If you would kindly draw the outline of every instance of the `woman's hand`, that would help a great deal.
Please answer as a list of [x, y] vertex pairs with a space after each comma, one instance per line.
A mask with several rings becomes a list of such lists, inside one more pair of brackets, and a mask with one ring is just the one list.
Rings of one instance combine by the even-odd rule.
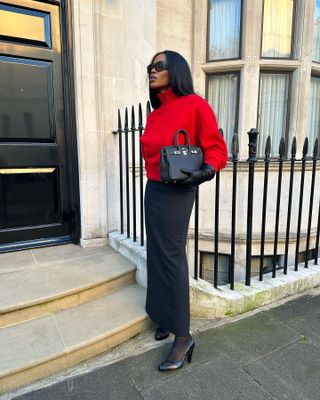
[[198, 185], [206, 181], [208, 181], [214, 178], [215, 174], [215, 170], [214, 169], [211, 165], [204, 163], [201, 168], [200, 170], [193, 171], [185, 169], [181, 169], [181, 171], [187, 175], [188, 177], [184, 180], [178, 183], [181, 184], [185, 184]]

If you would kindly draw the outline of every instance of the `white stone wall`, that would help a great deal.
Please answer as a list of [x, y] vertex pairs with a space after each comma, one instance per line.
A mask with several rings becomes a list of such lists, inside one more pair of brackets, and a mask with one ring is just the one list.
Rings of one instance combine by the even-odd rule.
[[77, 125], [78, 139], [78, 151], [80, 175], [81, 217], [81, 242], [84, 246], [106, 243], [108, 232], [119, 228], [118, 183], [118, 173], [117, 136], [111, 132], [116, 126], [117, 109], [140, 101], [145, 102], [148, 96], [148, 87], [145, 69], [156, 49], [156, 0], [73, 0], [73, 20]]
[[[74, 0], [73, 4], [77, 121], [79, 154], [82, 226], [82, 245], [102, 244], [107, 241], [107, 233], [120, 228], [119, 213], [118, 137], [111, 132], [117, 125], [117, 110], [140, 102], [144, 105], [148, 97], [148, 84], [145, 69], [154, 53], [165, 49], [176, 50], [185, 56], [191, 66], [196, 92], [205, 97], [206, 74], [224, 71], [241, 71], [239, 114], [240, 159], [245, 160], [248, 155], [248, 138], [245, 132], [256, 126], [258, 102], [260, 70], [284, 70], [293, 71], [289, 128], [289, 138], [297, 135], [299, 158], [307, 124], [307, 113], [310, 71], [320, 67], [311, 64], [311, 28], [314, 9], [314, 0], [301, 0], [299, 12], [302, 17], [296, 27], [298, 40], [296, 45], [297, 60], [261, 60], [260, 56], [262, 8], [263, 0], [245, 0], [243, 8], [242, 59], [229, 61], [206, 62], [207, 21], [208, 1], [204, 0]], [[240, 168], [238, 184], [237, 235], [236, 262], [238, 269], [235, 279], [243, 279], [245, 254], [247, 187], [247, 173]], [[199, 251], [213, 251], [214, 195], [214, 182], [201, 187]], [[219, 246], [221, 253], [228, 253], [230, 248], [232, 172], [228, 167], [221, 175], [220, 229], [221, 239]], [[255, 200], [253, 231], [253, 255], [259, 254], [263, 179], [263, 169], [258, 166], [255, 178]], [[274, 227], [277, 169], [271, 168], [269, 182], [266, 255], [272, 253]], [[305, 235], [310, 183], [310, 168], [306, 175], [302, 231]], [[283, 179], [283, 195], [281, 205], [282, 212], [286, 211], [289, 173], [285, 167]], [[279, 234], [279, 252], [283, 251], [286, 222], [281, 216]], [[300, 175], [298, 171], [295, 177], [294, 204], [298, 201]], [[193, 249], [192, 236], [193, 218], [190, 225], [189, 257], [191, 266]], [[292, 232], [296, 229], [297, 213], [294, 207], [292, 219]], [[139, 228], [139, 189], [137, 185], [138, 223]], [[312, 227], [312, 248], [316, 222], [315, 218]], [[314, 201], [314, 216], [317, 212], [318, 199]], [[292, 235], [291, 251], [294, 245], [294, 235]], [[303, 241], [301, 247], [302, 252], [305, 245]], [[320, 198], [317, 192], [315, 199]]]
[[157, 0], [157, 51], [168, 50], [176, 51], [183, 55], [190, 64], [192, 69], [193, 55], [193, 32], [194, 26], [193, 22], [194, 8], [194, 0], [177, 0], [173, 1], [163, 0]]

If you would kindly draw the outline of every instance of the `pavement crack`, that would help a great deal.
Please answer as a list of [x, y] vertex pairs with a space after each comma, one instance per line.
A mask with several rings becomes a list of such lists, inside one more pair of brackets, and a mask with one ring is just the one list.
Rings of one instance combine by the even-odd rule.
[[262, 355], [254, 359], [244, 363], [245, 364], [240, 364], [240, 367], [243, 368], [248, 366], [256, 362], [264, 359], [274, 353], [280, 351], [293, 345], [294, 344], [305, 340], [305, 337], [301, 336], [302, 337], [298, 338], [295, 340], [280, 347], [278, 347], [269, 352]]

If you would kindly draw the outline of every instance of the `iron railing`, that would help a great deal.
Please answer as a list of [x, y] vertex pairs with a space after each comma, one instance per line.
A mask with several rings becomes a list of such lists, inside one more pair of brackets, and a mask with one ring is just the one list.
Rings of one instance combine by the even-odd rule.
[[[256, 153], [258, 133], [256, 129], [251, 129], [249, 133], [249, 154], [247, 160], [239, 160], [239, 146], [237, 133], [233, 137], [227, 169], [232, 183], [230, 220], [231, 230], [228, 240], [230, 244], [229, 253], [228, 283], [233, 291], [235, 285], [236, 251], [240, 236], [237, 232], [240, 216], [245, 223], [245, 256], [245, 267], [244, 280], [246, 285], [251, 285], [253, 254], [253, 239], [259, 242], [259, 269], [258, 274], [259, 280], [263, 281], [263, 275], [271, 270], [273, 279], [277, 274], [277, 270], [282, 270], [282, 274], [287, 274], [289, 263], [290, 247], [295, 247], [294, 256], [294, 270], [297, 271], [302, 258], [306, 269], [310, 259], [314, 259], [314, 264], [318, 264], [318, 255], [320, 224], [320, 195], [316, 185], [318, 154], [318, 138], [314, 142], [312, 155], [308, 157], [308, 137], [304, 141], [301, 159], [296, 159], [297, 147], [296, 137], [291, 138], [290, 158], [286, 156], [285, 142], [282, 137], [279, 144], [279, 153], [277, 157], [271, 157], [271, 136], [266, 139], [264, 158], [257, 159]], [[138, 106], [138, 125], [135, 124], [136, 109], [131, 107], [131, 123], [129, 128], [128, 108], [125, 109], [123, 126], [120, 110], [118, 112], [118, 129], [112, 132], [118, 135], [119, 157], [119, 191], [120, 213], [120, 231], [135, 242], [139, 241], [142, 247], [145, 243], [144, 211], [143, 207], [145, 176], [141, 148], [139, 140], [144, 130], [142, 105]], [[219, 249], [221, 240], [220, 213], [221, 197], [226, 194], [220, 192], [225, 174], [224, 170], [217, 172], [213, 186], [212, 201], [206, 201], [214, 205], [214, 213], [212, 238], [213, 244], [214, 262], [213, 285], [218, 288]], [[199, 207], [202, 189], [202, 184], [197, 191], [194, 209], [194, 279], [203, 278], [203, 272], [199, 260], [199, 238], [202, 228], [199, 224]], [[239, 167], [241, 167], [241, 183], [244, 176], [247, 180], [246, 217], [238, 215], [240, 187], [243, 193], [243, 185], [239, 185]], [[304, 206], [304, 192], [309, 189], [306, 185], [306, 171], [311, 172], [309, 199], [307, 203], [308, 212], [306, 233], [302, 234], [302, 222]], [[263, 174], [262, 202], [255, 202], [255, 180], [257, 166]], [[275, 203], [273, 232], [271, 232], [267, 223], [272, 217], [268, 205], [270, 201]], [[262, 210], [259, 216], [259, 232], [253, 232], [254, 212], [257, 208]], [[284, 221], [282, 229], [284, 242], [283, 250], [279, 251], [280, 218]], [[276, 195], [270, 195], [270, 176], [276, 181]], [[289, 173], [288, 186], [283, 188], [284, 168]], [[273, 251], [266, 252], [267, 235], [273, 246]], [[298, 192], [298, 208], [294, 208], [293, 199], [295, 192]], [[269, 269], [264, 265], [266, 256], [272, 259]], [[149, 101], [146, 107], [146, 117], [151, 112]], [[296, 230], [292, 222], [292, 216], [297, 216]], [[288, 198], [285, 209], [283, 209], [283, 198]], [[283, 258], [283, 266], [279, 261], [280, 254]], [[318, 204], [316, 218], [314, 209]], [[315, 241], [311, 247], [311, 236]], [[307, 244], [302, 248], [304, 240]], [[300, 176], [299, 186], [297, 180]]]

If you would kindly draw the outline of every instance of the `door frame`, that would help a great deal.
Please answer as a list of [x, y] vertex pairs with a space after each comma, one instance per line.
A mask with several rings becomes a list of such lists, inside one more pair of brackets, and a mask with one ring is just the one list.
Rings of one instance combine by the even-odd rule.
[[65, 135], [66, 143], [69, 196], [70, 207], [72, 215], [72, 229], [71, 234], [74, 243], [79, 244], [81, 235], [80, 193], [79, 182], [78, 154], [77, 137], [76, 114], [75, 103], [74, 60], [73, 56], [74, 52], [73, 45], [73, 32], [72, 9], [71, 0], [61, 0], [60, 4], [61, 16], [61, 22], [62, 67], [65, 119], [65, 131], [69, 133]]

